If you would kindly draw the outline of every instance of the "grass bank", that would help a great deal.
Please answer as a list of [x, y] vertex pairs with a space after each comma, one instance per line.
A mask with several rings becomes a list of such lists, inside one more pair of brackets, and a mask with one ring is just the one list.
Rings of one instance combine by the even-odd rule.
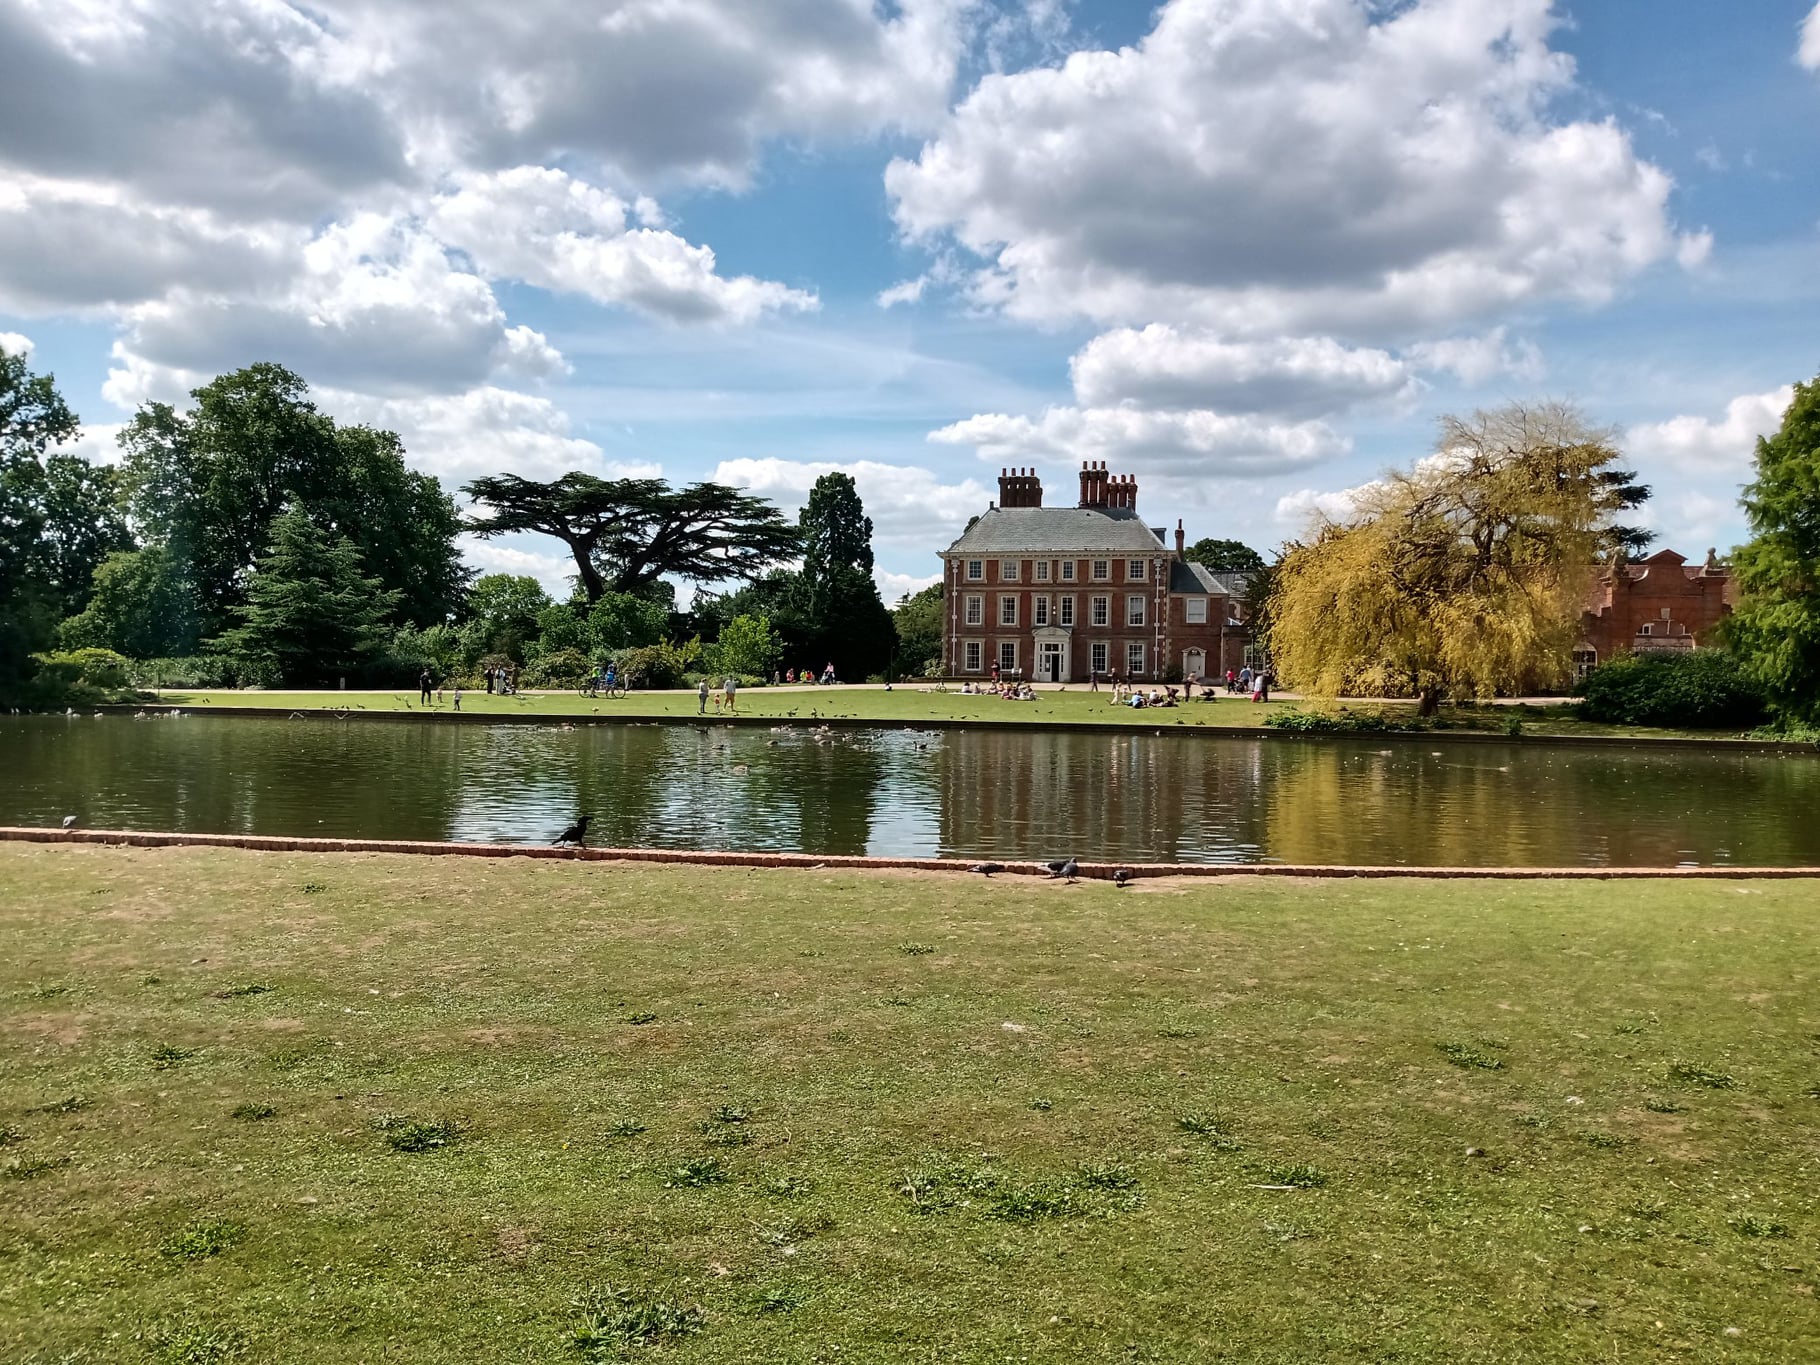
[[[908, 684], [888, 692], [876, 687], [754, 688], [739, 693], [738, 714], [768, 720], [872, 720], [893, 724], [985, 720], [997, 723], [1052, 725], [1127, 725], [1140, 728], [1262, 726], [1271, 715], [1286, 711], [1335, 709], [1293, 700], [1254, 704], [1244, 697], [1220, 697], [1159, 710], [1112, 706], [1108, 692], [1074, 688], [1040, 691], [1035, 701], [1017, 702]], [[602, 719], [651, 719], [697, 717], [700, 703], [694, 691], [656, 691], [609, 699], [587, 699], [571, 692], [535, 692], [507, 697], [465, 691], [461, 706], [462, 714]], [[1448, 706], [1441, 709], [1435, 729], [1505, 735], [1514, 723], [1521, 734], [1543, 737], [1574, 736], [1719, 740], [1739, 738], [1736, 733], [1619, 726], [1580, 721], [1569, 703], [1557, 705]], [[159, 693], [160, 703], [193, 708], [240, 706], [289, 712], [336, 708], [375, 713], [454, 714], [452, 692], [426, 708], [409, 692], [348, 692], [172, 691]], [[1353, 702], [1339, 708], [1352, 715], [1381, 716], [1394, 726], [1417, 725], [1414, 702]]]
[[1138, 889], [915, 875], [11, 845], [0, 849], [0, 1356], [18, 1361], [571, 1362], [631, 1357], [703, 1362], [1794, 1360], [1820, 1358], [1813, 1153], [1820, 1134], [1820, 900], [1811, 884], [1147, 883]]

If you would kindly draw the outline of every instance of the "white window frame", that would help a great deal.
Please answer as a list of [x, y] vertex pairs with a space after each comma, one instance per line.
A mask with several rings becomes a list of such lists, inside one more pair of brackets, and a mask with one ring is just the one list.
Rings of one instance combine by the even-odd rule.
[[973, 559], [967, 561], [966, 577], [969, 582], [984, 582], [984, 569], [982, 560]]
[[1128, 641], [1126, 648], [1126, 672], [1128, 677], [1135, 677], [1146, 672], [1145, 661], [1146, 645], [1140, 641]]
[[1127, 561], [1127, 582], [1138, 582], [1147, 580], [1147, 561], [1142, 559], [1132, 559]]
[[1041, 560], [1035, 563], [1035, 582], [1049, 582], [1051, 578], [1051, 561]]
[[984, 641], [977, 639], [971, 639], [963, 642], [963, 672], [979, 673], [983, 671], [983, 657]]
[[1202, 625], [1207, 623], [1209, 606], [1208, 599], [1203, 596], [1191, 596], [1184, 599], [1185, 603], [1184, 624]]
[[1040, 595], [1033, 597], [1032, 627], [1042, 627], [1050, 624], [1050, 600], [1047, 596]]
[[1126, 626], [1131, 627], [1140, 627], [1147, 624], [1147, 598], [1141, 594], [1129, 594], [1126, 599], [1127, 605], [1127, 617]]
[[1017, 594], [1001, 594], [999, 598], [999, 612], [998, 623], [1001, 627], [1008, 626], [1014, 627], [1019, 624], [1018, 599]]
[[1000, 582], [1014, 582], [1019, 581], [1020, 573], [1020, 561], [1012, 559], [1000, 561]]
[[1075, 623], [1075, 606], [1076, 600], [1072, 595], [1059, 597], [1058, 603], [1057, 623], [1065, 627], [1072, 627]]
[[1109, 642], [1102, 640], [1090, 642], [1090, 666], [1092, 671], [1098, 675], [1105, 676], [1109, 674]]
[[1653, 624], [1649, 622], [1645, 622], [1640, 625], [1638, 632], [1639, 636], [1649, 636], [1653, 635]]
[[1103, 628], [1110, 628], [1110, 595], [1096, 595], [1091, 598], [1091, 604], [1089, 620], [1093, 626]]
[[1091, 561], [1090, 574], [1092, 581], [1099, 582], [1110, 581], [1110, 561], [1101, 559]]
[[1013, 640], [1000, 640], [998, 647], [998, 662], [1001, 674], [1018, 670], [1017, 653], [1017, 642]]
[[965, 598], [964, 623], [969, 626], [983, 626], [984, 618], [983, 595], [971, 594]]
[[1076, 563], [1070, 559], [1061, 563], [1061, 582], [1075, 582], [1076, 570]]

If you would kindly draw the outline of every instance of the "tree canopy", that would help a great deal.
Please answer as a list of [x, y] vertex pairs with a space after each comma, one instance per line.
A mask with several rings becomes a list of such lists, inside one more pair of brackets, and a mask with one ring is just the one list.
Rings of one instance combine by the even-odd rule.
[[1265, 561], [1259, 553], [1238, 540], [1211, 538], [1203, 538], [1188, 546], [1184, 553], [1185, 558], [1217, 572], [1238, 572], [1255, 573], [1265, 569]]
[[534, 532], [563, 541], [575, 560], [578, 583], [590, 604], [609, 592], [640, 593], [666, 575], [706, 584], [755, 579], [799, 551], [799, 535], [770, 503], [725, 485], [705, 481], [674, 489], [663, 479], [605, 479], [574, 471], [552, 482], [539, 482], [508, 473], [474, 480], [463, 488], [468, 495], [491, 510], [469, 522], [469, 530], [486, 539], [513, 532]]
[[834, 664], [838, 676], [857, 681], [887, 670], [897, 643], [894, 624], [880, 597], [873, 578], [872, 521], [866, 514], [851, 475], [832, 471], [818, 478], [798, 519], [805, 552], [800, 584], [804, 618], [812, 635], [812, 657]]
[[457, 508], [434, 478], [408, 469], [397, 435], [362, 426], [339, 426], [310, 402], [306, 381], [278, 364], [260, 363], [223, 375], [193, 391], [190, 411], [157, 402], [143, 406], [121, 433], [127, 501], [134, 527], [145, 542], [167, 547], [186, 565], [208, 631], [218, 631], [234, 618], [274, 518], [293, 507], [356, 546], [366, 567], [396, 599], [399, 618], [422, 627], [448, 620], [457, 607], [468, 576], [454, 543], [462, 525]]
[[1569, 404], [1545, 403], [1444, 418], [1435, 453], [1408, 470], [1392, 471], [1357, 493], [1354, 513], [1318, 523], [1307, 541], [1290, 545], [1272, 575], [1269, 646], [1283, 680], [1315, 695], [1417, 693], [1429, 711], [1444, 693], [1484, 696], [1564, 679], [1589, 585], [1600, 557], [1622, 551], [1647, 539], [1618, 520], [1649, 495], [1623, 466], [1610, 432], [1593, 427]]
[[1810, 721], [1820, 720], [1820, 380], [1795, 385], [1794, 396], [1775, 435], [1757, 441], [1754, 479], [1744, 490], [1743, 503], [1753, 538], [1734, 552], [1733, 563], [1740, 598], [1726, 625], [1726, 636], [1746, 671], [1764, 686], [1780, 714]]

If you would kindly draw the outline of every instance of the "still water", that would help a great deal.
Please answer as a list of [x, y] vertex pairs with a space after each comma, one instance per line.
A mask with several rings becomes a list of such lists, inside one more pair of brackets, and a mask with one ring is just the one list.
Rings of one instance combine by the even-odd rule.
[[542, 843], [585, 810], [597, 845], [1028, 860], [1072, 854], [1085, 860], [1413, 865], [1820, 865], [1820, 758], [1521, 745], [1008, 731], [848, 731], [820, 740], [807, 730], [606, 724], [576, 728], [200, 717], [81, 717], [0, 717], [0, 824], [53, 825], [72, 812], [89, 828]]

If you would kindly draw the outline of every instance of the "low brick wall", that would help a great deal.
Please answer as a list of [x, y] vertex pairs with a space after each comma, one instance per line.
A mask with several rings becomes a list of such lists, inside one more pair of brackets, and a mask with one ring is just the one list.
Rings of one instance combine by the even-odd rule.
[[[311, 838], [278, 836], [15, 827], [0, 827], [0, 841], [140, 848], [193, 846], [318, 854], [359, 853], [481, 857], [522, 857], [597, 862], [637, 862], [823, 870], [906, 869], [947, 873], [968, 872], [975, 863], [960, 859], [823, 856], [796, 853], [552, 847], [537, 845]], [[1115, 868], [1125, 867], [1134, 878], [1181, 877], [1263, 877], [1543, 880], [1556, 879], [1631, 880], [1820, 879], [1819, 867], [1743, 867], [1587, 868], [1343, 866], [1268, 864], [1130, 864], [1081, 862], [1078, 869], [1082, 878], [1109, 880]], [[1050, 876], [1041, 863], [1003, 863], [1001, 875]]]

